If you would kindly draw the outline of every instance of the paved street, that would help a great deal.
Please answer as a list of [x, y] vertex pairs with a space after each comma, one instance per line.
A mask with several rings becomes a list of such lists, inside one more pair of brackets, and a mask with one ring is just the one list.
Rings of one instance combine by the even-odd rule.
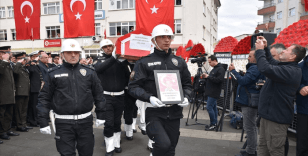
[[[189, 126], [185, 126], [188, 112], [188, 108], [185, 108], [184, 113], [185, 118], [181, 120], [181, 135], [176, 151], [176, 156], [233, 156], [239, 152], [243, 144], [240, 140], [241, 130], [232, 129], [229, 125], [229, 118], [227, 117], [225, 121], [223, 132], [210, 132], [204, 131], [204, 126], [200, 125]], [[20, 132], [21, 135], [17, 137], [11, 137], [11, 140], [7, 141], [0, 145], [0, 156], [55, 156], [59, 155], [56, 149], [54, 137], [54, 134], [50, 135], [44, 135], [39, 133], [39, 128], [35, 128], [29, 132], [24, 133]], [[116, 156], [147, 156], [151, 153], [146, 148], [148, 140], [147, 136], [143, 136], [138, 128], [138, 132], [134, 134], [134, 141], [127, 141], [124, 132], [122, 134], [122, 141], [121, 145], [123, 152], [119, 154], [113, 154]], [[94, 156], [102, 156], [105, 152], [105, 148], [103, 145], [103, 134], [102, 129], [94, 127], [94, 131], [95, 139]], [[289, 132], [290, 147], [289, 156], [295, 156], [296, 143], [295, 142], [295, 135]], [[200, 123], [209, 123], [208, 115], [206, 110], [199, 110], [198, 118]], [[194, 123], [194, 120], [189, 120], [189, 123]]]

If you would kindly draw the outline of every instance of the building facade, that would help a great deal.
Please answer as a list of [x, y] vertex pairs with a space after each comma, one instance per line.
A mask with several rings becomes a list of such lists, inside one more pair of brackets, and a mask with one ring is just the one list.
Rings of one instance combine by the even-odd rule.
[[[41, 8], [40, 39], [32, 41], [30, 40], [16, 40], [13, 0], [0, 0], [0, 46], [11, 45], [13, 50], [26, 50], [27, 53], [40, 49], [51, 52], [60, 50], [60, 46], [52, 47], [47, 46], [55, 40], [60, 40], [60, 42], [64, 39], [63, 6], [62, 1], [58, 0], [41, 0]], [[175, 38], [171, 46], [175, 50], [180, 46], [186, 45], [188, 41], [191, 40], [195, 43], [201, 43], [204, 45], [206, 52], [213, 53], [213, 44], [217, 41], [218, 15], [218, 9], [221, 5], [220, 0], [175, 0], [174, 13]], [[95, 36], [91, 36], [75, 38], [83, 48], [86, 55], [97, 56], [99, 52], [99, 41], [103, 38], [106, 30], [106, 37], [114, 42], [120, 37], [136, 29], [135, 4], [135, 0], [95, 0]]]
[[281, 31], [293, 23], [298, 21], [301, 19], [308, 19], [308, 14], [305, 10], [305, 0], [261, 0], [259, 1], [264, 1], [264, 6], [258, 9], [258, 15], [262, 15], [263, 17], [263, 21], [258, 23], [257, 29], [259, 30], [263, 30], [263, 32], [273, 32], [277, 33], [278, 36], [280, 32]]

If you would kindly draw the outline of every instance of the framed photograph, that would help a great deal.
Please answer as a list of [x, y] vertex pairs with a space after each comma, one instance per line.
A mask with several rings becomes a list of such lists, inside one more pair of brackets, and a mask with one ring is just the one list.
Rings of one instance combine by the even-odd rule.
[[154, 70], [154, 74], [157, 92], [158, 98], [159, 99], [165, 104], [170, 104], [168, 105], [174, 104], [178, 104], [182, 102], [184, 100], [182, 86], [180, 77], [179, 72], [178, 70]]

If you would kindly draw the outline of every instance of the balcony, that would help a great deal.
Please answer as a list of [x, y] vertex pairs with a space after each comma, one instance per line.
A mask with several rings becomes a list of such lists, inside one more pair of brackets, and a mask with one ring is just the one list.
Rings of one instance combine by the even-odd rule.
[[300, 19], [303, 20], [304, 20], [308, 19], [308, 12], [303, 12], [301, 15]]
[[273, 20], [266, 20], [268, 21], [264, 21], [259, 23], [258, 24], [256, 29], [261, 30], [268, 30], [276, 28], [275, 27], [275, 21]]
[[273, 13], [276, 11], [276, 3], [271, 3], [266, 5], [265, 5], [261, 8], [259, 8], [258, 13], [258, 15], [264, 15], [268, 14]]

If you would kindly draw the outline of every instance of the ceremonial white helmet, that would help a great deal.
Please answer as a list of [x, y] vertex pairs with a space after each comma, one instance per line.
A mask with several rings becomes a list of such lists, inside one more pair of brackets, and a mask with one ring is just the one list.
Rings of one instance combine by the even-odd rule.
[[82, 52], [82, 50], [80, 44], [74, 39], [65, 39], [67, 40], [63, 41], [61, 49], [61, 53], [62, 53], [66, 51], [73, 51]]
[[152, 39], [158, 36], [162, 36], [167, 35], [171, 36], [171, 39], [175, 38], [174, 37], [173, 31], [172, 30], [168, 25], [164, 24], [160, 24], [156, 26], [155, 26], [152, 31]]
[[103, 39], [105, 40], [100, 41], [100, 48], [102, 48], [104, 46], [110, 45], [114, 45], [112, 41], [108, 39]]

